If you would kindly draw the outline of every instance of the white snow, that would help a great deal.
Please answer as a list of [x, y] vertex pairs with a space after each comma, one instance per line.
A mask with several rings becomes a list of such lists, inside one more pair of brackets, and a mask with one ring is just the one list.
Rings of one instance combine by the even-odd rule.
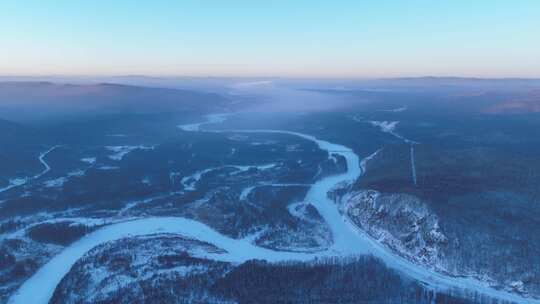
[[89, 157], [87, 158], [82, 158], [81, 161], [89, 164], [94, 164], [96, 161], [96, 157]]
[[3, 188], [0, 188], [0, 193], [11, 189], [17, 187], [24, 185], [30, 181], [33, 180], [37, 179], [49, 172], [51, 168], [47, 162], [45, 161], [45, 157], [51, 152], [60, 146], [57, 146], [59, 145], [55, 146], [54, 146], [43, 152], [39, 155], [38, 159], [43, 166], [44, 168], [41, 172], [31, 177], [19, 178], [14, 178], [9, 180], [9, 185]]
[[223, 168], [221, 167], [214, 167], [212, 168], [208, 168], [203, 170], [197, 171], [191, 175], [189, 176], [184, 177], [181, 179], [181, 183], [184, 187], [184, 190], [191, 191], [192, 191], [196, 190], [195, 186], [197, 182], [201, 179], [203, 175], [215, 170]]
[[379, 149], [367, 157], [363, 159], [362, 160], [360, 163], [360, 167], [362, 171], [362, 174], [365, 174], [367, 171], [367, 163], [373, 159], [382, 149]]
[[106, 146], [105, 148], [110, 151], [115, 152], [114, 154], [110, 155], [109, 156], [110, 159], [118, 161], [122, 160], [124, 156], [131, 152], [135, 150], [151, 150], [155, 148], [152, 146], [143, 146], [145, 145], [131, 146], [125, 145], [123, 146]]
[[[389, 122], [387, 121], [369, 121], [372, 125], [380, 128], [382, 132], [388, 133], [410, 145], [410, 151], [411, 171], [412, 181], [415, 186], [417, 186], [416, 168], [415, 164], [414, 151], [414, 145], [419, 143], [409, 139], [395, 132], [396, 125], [400, 122], [396, 121]], [[392, 111], [401, 110], [406, 110], [406, 107], [402, 108], [396, 109]], [[356, 121], [360, 121], [354, 118]]]
[[85, 174], [85, 170], [76, 170], [67, 174], [66, 176], [58, 177], [54, 179], [48, 180], [43, 182], [44, 186], [50, 188], [59, 188], [63, 186], [71, 177], [79, 177], [84, 175]]
[[381, 111], [388, 112], [394, 112], [394, 113], [406, 111], [409, 108], [406, 106], [402, 106], [404, 107], [394, 108], [396, 109], [383, 110]]
[[65, 177], [60, 177], [55, 179], [49, 180], [44, 182], [45, 187], [52, 188], [62, 187], [63, 185], [67, 180], [67, 178]]
[[414, 152], [414, 144], [411, 144], [410, 147], [410, 154], [411, 168], [412, 180], [414, 185], [417, 186], [417, 181], [416, 170]]
[[116, 170], [120, 168], [117, 166], [109, 166], [105, 165], [103, 166], [97, 167], [97, 169], [102, 170]]
[[119, 216], [124, 216], [126, 212], [134, 208], [139, 205], [143, 204], [147, 204], [155, 200], [165, 198], [172, 196], [176, 192], [171, 192], [173, 193], [160, 194], [142, 199], [133, 200], [126, 203], [126, 204], [118, 213]]
[[27, 178], [14, 178], [9, 180], [9, 184], [3, 188], [0, 188], [0, 193], [25, 184], [27, 182]]
[[311, 186], [311, 184], [293, 183], [260, 183], [260, 184], [247, 187], [242, 190], [239, 197], [240, 200], [246, 200], [249, 195], [255, 188], [264, 186], [281, 187], [302, 186]]
[[141, 183], [145, 184], [146, 185], [150, 185], [151, 183], [151, 181], [149, 177], [147, 176], [145, 176], [145, 177], [141, 179]]
[[249, 195], [257, 186], [251, 186], [244, 188], [241, 192], [239, 198], [241, 201], [245, 201]]
[[308, 253], [272, 250], [254, 245], [247, 239], [235, 239], [225, 236], [202, 223], [181, 217], [163, 217], [139, 219], [106, 226], [87, 235], [69, 246], [43, 266], [29, 279], [25, 282], [9, 300], [9, 304], [48, 303], [57, 285], [73, 264], [92, 248], [105, 242], [117, 240], [126, 237], [159, 233], [174, 233], [212, 244], [219, 248], [224, 249], [227, 253], [205, 253], [206, 258], [222, 261], [239, 263], [252, 259], [260, 259], [272, 262], [293, 260], [304, 261], [327, 256], [345, 256], [363, 254], [372, 254], [382, 260], [389, 266], [438, 290], [458, 289], [475, 291], [493, 298], [521, 303], [540, 303], [539, 301], [489, 287], [485, 282], [466, 277], [451, 277], [422, 267], [394, 254], [349, 221], [346, 216], [342, 216], [335, 204], [326, 194], [337, 184], [350, 182], [360, 177], [362, 171], [359, 158], [350, 148], [318, 139], [312, 136], [296, 132], [276, 130], [245, 130], [244, 132], [273, 133], [287, 134], [315, 142], [323, 150], [339, 154], [347, 160], [347, 172], [325, 177], [311, 186], [304, 200], [311, 203], [318, 211], [330, 228], [334, 242], [328, 250], [312, 253]]
[[76, 170], [74, 171], [73, 171], [69, 173], [68, 172], [68, 177], [79, 177], [84, 175], [86, 171], [87, 170]]
[[[388, 133], [401, 140], [409, 144], [416, 144], [418, 143], [414, 141], [404, 137], [396, 132], [395, 130], [397, 126], [399, 123], [399, 121], [375, 121], [371, 120], [373, 121], [366, 121], [369, 123], [373, 126], [377, 127], [383, 132]], [[354, 120], [358, 122], [364, 122], [364, 121], [357, 117], [353, 117], [353, 121]]]
[[197, 171], [191, 175], [182, 178], [180, 183], [184, 186], [184, 190], [192, 191], [196, 190], [195, 186], [197, 182], [199, 182], [204, 175], [210, 172], [226, 168], [232, 168], [238, 170], [230, 174], [232, 175], [236, 175], [247, 171], [253, 168], [263, 171], [273, 168], [278, 164], [272, 163], [271, 164], [257, 165], [225, 165], [217, 167], [213, 167], [198, 171]]
[[369, 121], [372, 125], [380, 128], [382, 132], [390, 133], [394, 132], [395, 129], [399, 121]]
[[41, 163], [45, 168], [44, 170], [33, 177], [33, 179], [36, 179], [42, 176], [48, 172], [49, 172], [51, 168], [45, 160], [45, 158], [48, 154], [60, 146], [58, 145], [56, 146], [54, 146], [44, 152], [41, 153], [39, 157], [39, 160]]
[[291, 204], [287, 206], [287, 209], [291, 215], [305, 221], [313, 223], [317, 223], [317, 221], [316, 221], [311, 218], [307, 216], [307, 211], [306, 209], [309, 205], [309, 203], [303, 202], [297, 202]]
[[56, 286], [77, 260], [94, 247], [103, 243], [131, 236], [144, 235], [159, 233], [175, 233], [190, 238], [210, 243], [225, 250], [226, 254], [212, 253], [206, 253], [205, 257], [215, 260], [239, 263], [255, 258], [271, 261], [296, 260], [308, 260], [314, 258], [314, 255], [300, 253], [275, 251], [253, 245], [247, 240], [230, 238], [223, 235], [203, 224], [189, 219], [172, 217], [162, 217], [160, 218], [149, 218], [114, 224], [107, 226], [87, 235], [69, 246], [43, 266], [30, 278], [18, 290], [9, 300], [10, 304], [19, 303], [48, 303]]
[[219, 114], [215, 114], [207, 115], [206, 117], [206, 121], [196, 123], [180, 125], [177, 127], [184, 131], [200, 131], [201, 126], [209, 124], [215, 124], [224, 122], [230, 114], [226, 113], [221, 113]]
[[241, 165], [223, 166], [226, 167], [232, 167], [238, 170], [238, 171], [231, 173], [231, 175], [234, 175], [246, 172], [253, 168], [257, 169], [258, 170], [263, 171], [271, 169], [277, 166], [277, 164], [273, 163], [269, 163], [271, 164], [257, 165]]

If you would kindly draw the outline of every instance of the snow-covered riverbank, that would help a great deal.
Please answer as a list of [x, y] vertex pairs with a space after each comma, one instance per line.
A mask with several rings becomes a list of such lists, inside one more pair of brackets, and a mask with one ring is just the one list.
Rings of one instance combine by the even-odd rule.
[[49, 164], [45, 161], [45, 157], [51, 152], [60, 146], [54, 146], [39, 154], [38, 161], [43, 165], [44, 169], [40, 172], [34, 175], [34, 176], [23, 178], [16, 178], [12, 179], [9, 181], [9, 185], [2, 188], [0, 188], [0, 193], [4, 192], [17, 187], [22, 186], [26, 184], [30, 181], [37, 179], [41, 177], [50, 171], [51, 168]]
[[[271, 262], [292, 260], [303, 261], [326, 256], [346, 256], [364, 254], [371, 254], [381, 259], [389, 266], [439, 291], [454, 290], [476, 292], [493, 298], [521, 303], [540, 303], [540, 301], [523, 298], [518, 295], [490, 288], [486, 283], [474, 279], [450, 277], [424, 268], [394, 254], [358, 228], [340, 213], [335, 203], [326, 194], [337, 185], [355, 181], [363, 172], [360, 159], [350, 148], [341, 145], [318, 139], [313, 136], [296, 132], [280, 130], [236, 130], [217, 132], [272, 133], [286, 134], [314, 142], [324, 151], [340, 155], [346, 159], [347, 172], [324, 177], [310, 187], [304, 201], [313, 205], [329, 226], [333, 236], [333, 245], [326, 251], [314, 253], [287, 252], [268, 249], [256, 246], [248, 239], [232, 239], [197, 221], [178, 217], [167, 217], [139, 219], [110, 225], [89, 234], [69, 246], [38, 270], [31, 278], [27, 280], [11, 298], [8, 303], [47, 303], [61, 279], [67, 274], [73, 264], [92, 248], [106, 242], [120, 239], [125, 237], [161, 233], [174, 233], [212, 244], [228, 252], [223, 254], [209, 253], [202, 253], [206, 258], [237, 263], [252, 259], [263, 259]], [[199, 127], [209, 122], [180, 126], [185, 131], [202, 131]], [[208, 121], [222, 122], [223, 116], [215, 116]]]
[[247, 240], [230, 238], [199, 222], [188, 219], [176, 217], [159, 217], [153, 218], [140, 219], [109, 225], [91, 233], [69, 246], [43, 266], [29, 279], [21, 286], [15, 295], [10, 298], [9, 303], [44, 303], [48, 303], [57, 285], [68, 272], [78, 259], [91, 249], [106, 242], [117, 240], [127, 237], [134, 236], [148, 235], [158, 233], [170, 233], [179, 234], [185, 237], [207, 242], [227, 251], [227, 254], [198, 254], [209, 259], [221, 261], [239, 263], [252, 259], [262, 259], [270, 261], [297, 260], [306, 260], [313, 259], [312, 255], [299, 253], [274, 251], [253, 245]]

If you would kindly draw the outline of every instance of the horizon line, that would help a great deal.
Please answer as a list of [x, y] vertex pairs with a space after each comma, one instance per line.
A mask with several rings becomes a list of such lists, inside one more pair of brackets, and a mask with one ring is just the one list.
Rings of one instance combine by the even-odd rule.
[[50, 74], [36, 75], [26, 74], [0, 74], [0, 78], [146, 78], [159, 80], [160, 79], [190, 78], [191, 79], [270, 79], [313, 80], [404, 80], [425, 79], [440, 80], [444, 79], [449, 80], [540, 80], [540, 76], [533, 77], [521, 76], [492, 76], [488, 77], [480, 76], [466, 76], [452, 75], [436, 76], [432, 75], [414, 76], [410, 75], [381, 77], [359, 76], [279, 76], [275, 75], [271, 76], [256, 75], [252, 76], [218, 75], [170, 75], [136, 74]]

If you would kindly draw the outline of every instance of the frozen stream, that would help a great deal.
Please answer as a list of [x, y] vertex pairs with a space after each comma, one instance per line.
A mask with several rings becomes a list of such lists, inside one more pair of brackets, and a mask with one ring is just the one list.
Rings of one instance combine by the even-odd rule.
[[0, 188], [0, 193], [4, 192], [17, 187], [22, 186], [26, 184], [30, 181], [37, 179], [41, 177], [50, 171], [51, 168], [49, 164], [45, 161], [45, 157], [51, 152], [60, 146], [54, 146], [41, 153], [40, 154], [38, 158], [39, 162], [43, 165], [44, 169], [40, 172], [33, 176], [24, 178], [17, 178], [11, 179], [9, 185], [3, 188]]
[[[491, 288], [485, 283], [475, 279], [449, 276], [426, 269], [394, 254], [355, 226], [340, 214], [335, 203], [327, 197], [328, 191], [338, 184], [344, 182], [351, 182], [360, 177], [362, 171], [359, 157], [348, 147], [318, 139], [312, 136], [296, 132], [277, 130], [235, 130], [229, 132], [264, 133], [273, 133], [286, 134], [316, 143], [320, 149], [341, 155], [346, 159], [348, 169], [345, 173], [324, 177], [311, 186], [304, 200], [313, 205], [328, 224], [333, 234], [334, 243], [326, 252], [306, 253], [279, 251], [262, 248], [252, 244], [249, 239], [234, 239], [221, 234], [210, 227], [197, 221], [179, 217], [158, 217], [133, 220], [109, 225], [87, 235], [69, 246], [43, 266], [30, 278], [29, 278], [9, 300], [10, 304], [48, 303], [58, 283], [69, 271], [75, 262], [91, 249], [103, 243], [127, 237], [160, 233], [175, 233], [212, 244], [227, 251], [225, 254], [206, 254], [207, 258], [221, 261], [242, 262], [252, 259], [263, 259], [271, 262], [291, 260], [304, 261], [320, 257], [371, 254], [381, 259], [389, 266], [439, 291], [452, 290], [475, 292], [494, 298], [519, 303], [540, 303], [539, 301]], [[223, 115], [219, 116], [209, 116], [208, 122], [181, 126], [184, 131], [201, 131], [200, 126], [213, 122], [223, 121]]]

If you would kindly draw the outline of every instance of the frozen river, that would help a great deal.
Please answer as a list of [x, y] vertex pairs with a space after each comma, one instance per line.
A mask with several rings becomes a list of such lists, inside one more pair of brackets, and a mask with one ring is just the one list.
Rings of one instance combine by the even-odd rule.
[[[331, 229], [333, 237], [333, 244], [328, 250], [315, 253], [305, 253], [271, 250], [254, 245], [247, 239], [233, 239], [218, 232], [206, 225], [196, 221], [179, 217], [158, 217], [139, 219], [109, 225], [89, 234], [70, 245], [38, 270], [32, 277], [27, 280], [9, 300], [10, 304], [47, 303], [52, 296], [57, 285], [68, 272], [75, 262], [91, 249], [103, 243], [127, 237], [161, 233], [173, 233], [212, 244], [228, 252], [222, 254], [211, 253], [201, 255], [214, 260], [233, 262], [242, 262], [252, 259], [260, 259], [272, 262], [292, 260], [304, 261], [320, 257], [357, 255], [362, 254], [371, 254], [381, 259], [390, 267], [426, 284], [435, 290], [442, 291], [449, 290], [475, 292], [497, 299], [521, 303], [540, 303], [539, 301], [521, 297], [517, 295], [489, 287], [486, 283], [470, 278], [449, 276], [424, 268], [394, 254], [355, 226], [340, 214], [337, 206], [327, 195], [328, 191], [339, 184], [353, 182], [363, 174], [360, 158], [348, 147], [322, 140], [307, 134], [283, 130], [235, 130], [217, 132], [270, 133], [285, 134], [316, 143], [321, 150], [341, 155], [346, 159], [347, 165], [346, 172], [321, 178], [311, 186], [304, 200], [315, 207]], [[200, 127], [210, 123], [218, 123], [226, 119], [223, 115], [209, 116], [207, 122], [180, 126], [182, 130], [192, 132], [203, 132]]]

